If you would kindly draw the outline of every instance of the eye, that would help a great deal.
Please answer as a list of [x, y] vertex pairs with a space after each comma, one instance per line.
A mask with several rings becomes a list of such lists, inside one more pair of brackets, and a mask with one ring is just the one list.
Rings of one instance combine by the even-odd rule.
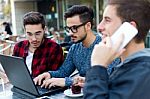
[[71, 28], [75, 30], [77, 29], [77, 26], [72, 26]]
[[27, 32], [27, 35], [32, 36], [33, 34], [29, 32]]
[[106, 22], [110, 22], [110, 20], [105, 20]]
[[36, 35], [40, 35], [42, 33], [36, 33]]
[[105, 18], [104, 22], [105, 21], [107, 23], [111, 22], [111, 19], [109, 18]]
[[37, 36], [42, 34], [42, 31], [37, 31], [36, 33], [35, 31], [35, 35], [37, 35]]

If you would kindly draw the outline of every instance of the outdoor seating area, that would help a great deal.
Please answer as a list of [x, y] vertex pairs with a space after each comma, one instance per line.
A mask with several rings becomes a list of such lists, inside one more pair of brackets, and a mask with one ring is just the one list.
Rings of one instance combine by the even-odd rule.
[[150, 90], [150, 60], [150, 13], [150, 0], [0, 0], [0, 99], [149, 99], [150, 95], [149, 88]]
[[12, 47], [13, 45], [14, 44], [6, 41], [1, 41], [0, 44], [0, 53], [3, 54], [7, 55], [11, 55], [12, 53], [13, 48]]

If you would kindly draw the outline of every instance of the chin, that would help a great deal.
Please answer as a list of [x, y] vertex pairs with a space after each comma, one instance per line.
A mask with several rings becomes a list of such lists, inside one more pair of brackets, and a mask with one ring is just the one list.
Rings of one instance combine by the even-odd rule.
[[75, 43], [79, 43], [83, 41], [79, 40], [77, 41], [73, 42]]
[[78, 41], [75, 40], [70, 40], [75, 43], [76, 42]]
[[40, 47], [38, 46], [40, 45], [34, 45], [31, 47], [36, 48]]

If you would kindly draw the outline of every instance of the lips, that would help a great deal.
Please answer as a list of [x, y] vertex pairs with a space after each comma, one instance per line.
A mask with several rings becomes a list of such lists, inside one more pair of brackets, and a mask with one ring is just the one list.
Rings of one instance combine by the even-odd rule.
[[39, 43], [37, 42], [32, 42], [33, 45], [34, 43], [34, 45]]
[[73, 40], [77, 38], [76, 36], [71, 36], [72, 41]]
[[30, 43], [33, 45], [36, 46], [40, 43], [38, 41], [34, 41]]

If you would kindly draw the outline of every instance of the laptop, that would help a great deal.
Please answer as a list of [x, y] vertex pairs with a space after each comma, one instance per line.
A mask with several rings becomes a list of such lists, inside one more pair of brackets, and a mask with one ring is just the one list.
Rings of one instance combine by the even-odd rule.
[[31, 75], [30, 74], [28, 69], [25, 63], [23, 58], [19, 57], [3, 55], [4, 54], [0, 54], [0, 62], [2, 65], [3, 69], [4, 69], [7, 76], [11, 84], [14, 86], [12, 91], [15, 92], [21, 93], [25, 93], [36, 96], [36, 97], [40, 97], [45, 95], [49, 95], [53, 94], [57, 92], [64, 91], [64, 88], [60, 87], [56, 87], [48, 89], [42, 88], [38, 86], [35, 85]]

